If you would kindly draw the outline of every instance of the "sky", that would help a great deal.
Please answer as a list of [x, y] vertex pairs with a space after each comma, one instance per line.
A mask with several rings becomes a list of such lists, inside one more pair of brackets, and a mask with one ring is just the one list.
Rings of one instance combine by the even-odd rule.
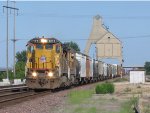
[[[143, 66], [146, 61], [150, 61], [150, 52], [149, 54], [150, 42], [150, 1], [142, 2], [144, 1], [133, 1], [135, 2], [127, 1], [123, 2], [119, 1], [115, 2], [111, 1], [101, 2], [103, 1], [90, 2], [82, 1], [84, 2], [78, 1], [59, 1], [55, 2], [49, 1], [16, 1], [16, 7], [19, 8], [18, 15], [16, 18], [16, 37], [18, 40], [16, 43], [16, 51], [21, 51], [26, 49], [26, 45], [27, 41], [35, 37], [55, 37], [63, 42], [70, 41], [75, 41], [80, 47], [82, 53], [84, 51], [86, 42], [90, 34], [92, 26], [93, 18], [95, 15], [99, 15], [103, 18], [103, 22], [115, 36], [121, 40], [123, 44], [123, 50], [124, 66]], [[6, 9], [3, 10], [3, 6], [6, 5], [6, 1], [0, 1], [0, 52], [1, 50], [0, 57], [0, 67], [6, 67]], [[13, 44], [11, 40], [13, 37], [13, 11], [9, 11], [9, 67], [13, 67]], [[91, 56], [96, 53], [92, 47], [90, 53]], [[9, 6], [13, 6], [13, 2], [9, 2]]]

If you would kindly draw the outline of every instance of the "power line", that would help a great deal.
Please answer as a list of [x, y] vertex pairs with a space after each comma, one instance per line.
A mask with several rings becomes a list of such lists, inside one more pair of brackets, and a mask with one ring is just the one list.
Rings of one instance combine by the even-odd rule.
[[[48, 13], [41, 13], [29, 12], [25, 12], [19, 15], [20, 16], [27, 16], [38, 17], [42, 17], [40, 18], [44, 17], [59, 18], [90, 18], [90, 20], [92, 16], [93, 18], [93, 15], [91, 14], [86, 14], [88, 15], [84, 14], [75, 14], [77, 15], [73, 14], [75, 15], [69, 14], [62, 14]], [[105, 16], [107, 15], [102, 15], [103, 18], [108, 19], [150, 19], [150, 15], [142, 15], [128, 16], [107, 16], [109, 15]], [[17, 8], [16, 8], [17, 10], [19, 9]]]
[[[150, 35], [142, 35], [140, 36], [131, 36], [119, 38], [117, 39], [124, 39], [122, 40], [127, 39], [142, 38], [150, 38]], [[96, 39], [62, 39], [62, 41], [75, 40], [79, 41], [77, 40], [81, 41], [84, 40], [82, 41], [87, 40], [98, 40]], [[116, 38], [112, 38], [110, 39], [114, 39]], [[61, 40], [61, 39], [60, 38], [60, 40]]]
[[[122, 40], [127, 39], [131, 39], [144, 38], [150, 38], [150, 35], [142, 35], [140, 36], [131, 36], [119, 38], [120, 39], [124, 39]], [[73, 40], [78, 41], [91, 40], [98, 40], [96, 39], [85, 39], [79, 38], [81, 39], [77, 38], [72, 38], [74, 39], [60, 39], [58, 40], [65, 41], [69, 41]], [[26, 41], [24, 40], [28, 41], [32, 39], [31, 38], [29, 39], [30, 38], [26, 38], [22, 39], [16, 39], [16, 41]], [[6, 42], [6, 40], [0, 40], [0, 43]], [[114, 39], [116, 38], [112, 38], [110, 39]], [[14, 39], [11, 39], [8, 41], [12, 40]]]

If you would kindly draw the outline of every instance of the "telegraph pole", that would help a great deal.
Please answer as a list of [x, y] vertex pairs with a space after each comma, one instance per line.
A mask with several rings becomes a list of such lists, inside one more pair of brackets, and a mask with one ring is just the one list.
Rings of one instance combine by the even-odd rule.
[[7, 1], [7, 6], [4, 6], [2, 7], [7, 9], [7, 18], [6, 21], [7, 22], [6, 29], [7, 33], [6, 34], [6, 66], [7, 70], [6, 68], [7, 75], [7, 79], [9, 79], [8, 66], [8, 8], [7, 8], [8, 6], [8, 0]]
[[[9, 1], [7, 0], [7, 5], [2, 7], [7, 9], [7, 20], [6, 18], [7, 22], [7, 29], [6, 27], [7, 31], [6, 38], [7, 38], [6, 43], [6, 59], [7, 73], [7, 79], [9, 79], [9, 73], [8, 70], [9, 72], [8, 65], [8, 48], [9, 34], [8, 36], [9, 30], [9, 25], [8, 21], [9, 23], [8, 9], [13, 10], [14, 10], [14, 33], [15, 31], [15, 13], [16, 9], [17, 11], [20, 9], [13, 7], [9, 7], [8, 4]], [[15, 32], [14, 35], [14, 43], [16, 39], [15, 38]], [[15, 52], [15, 43], [14, 45], [14, 54]], [[15, 5], [14, 4], [14, 6], [15, 6]], [[15, 56], [14, 55], [14, 57], [15, 57]], [[14, 62], [15, 62], [15, 61], [14, 60]], [[15, 67], [15, 66], [14, 65], [14, 67]], [[15, 70], [15, 69], [14, 68], [14, 70]]]
[[[13, 46], [14, 50], [14, 54], [13, 52], [14, 56], [14, 62], [13, 66], [14, 78], [16, 77], [16, 71], [15, 67], [16, 61], [16, 40], [17, 42], [16, 35], [16, 10], [20, 10], [19, 9], [14, 9], [14, 40], [13, 38], [12, 40], [14, 44], [14, 48]], [[13, 1], [14, 3], [14, 8], [15, 8], [15, 3], [17, 2]], [[18, 12], [17, 13], [18, 15]]]

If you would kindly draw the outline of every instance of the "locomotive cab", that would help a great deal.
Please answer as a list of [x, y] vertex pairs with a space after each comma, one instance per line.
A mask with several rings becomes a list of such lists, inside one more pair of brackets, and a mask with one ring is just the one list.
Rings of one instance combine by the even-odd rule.
[[41, 87], [48, 88], [49, 84], [50, 85], [48, 80], [51, 79], [51, 80], [54, 79], [58, 78], [59, 74], [60, 59], [62, 52], [62, 46], [61, 42], [54, 38], [35, 38], [31, 40], [30, 40], [27, 45], [27, 54], [26, 71], [26, 82], [27, 86], [32, 84], [32, 85], [33, 88], [38, 87], [40, 86], [34, 86], [36, 83], [37, 81]]

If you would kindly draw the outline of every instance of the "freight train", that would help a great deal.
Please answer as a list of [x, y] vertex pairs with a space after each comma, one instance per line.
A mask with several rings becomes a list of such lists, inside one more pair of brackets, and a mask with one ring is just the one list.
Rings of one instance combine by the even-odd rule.
[[67, 87], [72, 85], [76, 85], [98, 81], [108, 79], [122, 75], [123, 69], [121, 66], [117, 65], [108, 64], [104, 62], [94, 59], [80, 52], [78, 52], [64, 44], [55, 38], [34, 38], [27, 42], [27, 60], [25, 68], [26, 80], [26, 84], [29, 88], [34, 89], [53, 89], [63, 87]]

